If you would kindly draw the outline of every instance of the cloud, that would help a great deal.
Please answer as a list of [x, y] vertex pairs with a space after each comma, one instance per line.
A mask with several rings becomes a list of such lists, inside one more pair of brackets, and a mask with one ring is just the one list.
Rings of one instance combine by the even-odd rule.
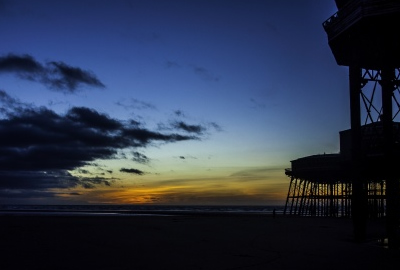
[[122, 168], [121, 167], [120, 172], [130, 173], [132, 174], [143, 175], [144, 173], [144, 172], [140, 170], [132, 168], [128, 169], [126, 168]]
[[132, 154], [133, 156], [132, 160], [138, 163], [143, 164], [148, 164], [150, 161], [150, 159], [145, 155], [141, 153], [137, 152], [133, 152]]
[[8, 54], [7, 56], [1, 57], [0, 58], [0, 72], [14, 72], [21, 75], [28, 74], [37, 73], [41, 73], [44, 69], [44, 67], [31, 56], [26, 54], [25, 55], [17, 56], [19, 55]]
[[[172, 131], [172, 130], [181, 131], [191, 134], [194, 134], [198, 136], [202, 135], [206, 135], [210, 130], [214, 130], [218, 132], [219, 132], [223, 131], [222, 127], [216, 123], [214, 122], [207, 122], [203, 124], [194, 124], [196, 125], [186, 123], [182, 121], [174, 120], [175, 121], [170, 121], [168, 125], [164, 123], [158, 123], [158, 130], [165, 131], [167, 130]], [[180, 114], [175, 113], [175, 115], [179, 116], [182, 114], [178, 113]]]
[[91, 72], [77, 67], [73, 67], [61, 62], [55, 62], [53, 61], [42, 64], [37, 61], [31, 56], [27, 54], [21, 55], [9, 54], [4, 56], [0, 57], [0, 73], [12, 73], [23, 79], [39, 82], [43, 84], [50, 89], [67, 93], [72, 93], [77, 91], [82, 86], [88, 86], [100, 88], [104, 88], [106, 86]]
[[73, 176], [69, 173], [65, 171], [61, 170], [44, 171], [38, 170], [39, 171], [27, 170], [0, 170], [0, 190], [9, 190], [12, 194], [12, 191], [17, 192], [20, 190], [45, 190], [55, 188], [70, 188], [79, 185], [79, 178]]
[[100, 113], [92, 109], [84, 107], [74, 107], [68, 112], [67, 117], [73, 121], [78, 122], [85, 125], [105, 131], [107, 130], [111, 131], [116, 130], [122, 127], [122, 124], [118, 121], [114, 119], [109, 118], [106, 114], [100, 114]]
[[174, 113], [176, 116], [181, 117], [185, 117], [185, 113], [183, 111], [179, 110], [175, 110]]
[[202, 133], [205, 129], [203, 126], [199, 125], [191, 125], [187, 124], [182, 121], [175, 121], [177, 122], [172, 123], [172, 125], [175, 129], [182, 130], [186, 132], [191, 133], [202, 134]]
[[78, 172], [84, 174], [93, 174], [91, 172], [85, 169], [79, 169]]
[[201, 125], [194, 125], [188, 124], [182, 121], [170, 121], [169, 125], [167, 125], [163, 123], [159, 123], [158, 126], [158, 130], [173, 130], [182, 131], [188, 133], [196, 134], [198, 135], [202, 135], [207, 129], [205, 126]]
[[5, 92], [5, 91], [0, 89], [0, 104], [2, 104], [5, 106], [0, 106], [0, 114], [6, 114], [11, 111], [24, 107], [26, 107], [30, 106], [21, 102], [17, 99], [12, 97]]
[[84, 70], [80, 68], [70, 66], [62, 62], [48, 62], [44, 79], [43, 77], [43, 82], [47, 83], [50, 87], [59, 90], [65, 90], [73, 92], [81, 85], [86, 85], [95, 87], [104, 88], [105, 86], [92, 72]]
[[223, 131], [222, 127], [218, 124], [214, 122], [209, 122], [208, 125], [209, 126], [216, 130], [217, 132], [221, 132]]
[[[163, 124], [159, 124], [158, 126], [160, 130], [164, 130], [173, 129], [182, 130], [188, 132], [202, 134], [206, 131], [214, 130], [218, 132], [222, 132], [224, 130], [223, 129], [220, 125], [215, 122], [208, 122], [204, 123], [201, 125], [191, 125], [184, 122], [180, 120], [170, 121], [170, 128], [166, 126]], [[173, 115], [177, 118], [187, 118], [186, 113], [181, 110], [174, 110]]]
[[111, 186], [111, 182], [116, 180], [115, 179], [115, 178], [94, 177], [90, 178], [86, 177], [82, 178], [79, 178], [79, 184], [86, 189], [92, 189], [99, 185]]
[[132, 98], [131, 99], [127, 101], [125, 100], [117, 102], [116, 101], [116, 105], [120, 106], [128, 110], [129, 109], [140, 109], [138, 110], [146, 109], [155, 110], [157, 109], [156, 106], [150, 103], [138, 100], [139, 99]]
[[21, 109], [10, 114], [4, 119], [0, 119], [0, 152], [3, 156], [0, 160], [0, 169], [31, 170], [43, 170], [54, 169], [71, 170], [87, 164], [97, 159], [108, 159], [116, 156], [118, 150], [133, 147], [145, 147], [154, 141], [173, 142], [198, 139], [197, 137], [175, 134], [167, 134], [127, 125], [122, 122], [111, 118], [92, 109], [80, 107], [73, 107], [64, 115], [60, 115], [51, 110], [42, 107], [36, 108]]
[[123, 130], [123, 137], [129, 140], [130, 146], [137, 147], [144, 147], [148, 145], [152, 141], [174, 142], [199, 139], [199, 137], [176, 134], [165, 134], [151, 131], [146, 129], [134, 127], [135, 128], [127, 128]]
[[[42, 190], [57, 188], [69, 188], [79, 186], [86, 188], [92, 188], [98, 185], [110, 185], [115, 179], [111, 178], [91, 177], [80, 177], [72, 175], [69, 171], [80, 169], [84, 166], [95, 166], [95, 161], [121, 158], [120, 152], [139, 147], [144, 148], [155, 143], [170, 143], [191, 140], [200, 140], [198, 136], [180, 134], [176, 132], [167, 132], [154, 131], [136, 125], [134, 121], [125, 121], [112, 118], [105, 114], [90, 108], [82, 107], [72, 107], [65, 114], [60, 114], [45, 107], [36, 107], [32, 105], [25, 104], [10, 96], [4, 91], [0, 91], [0, 107], [8, 109], [1, 111], [0, 118], [0, 190], [15, 190], [19, 189]], [[133, 150], [133, 160], [143, 163], [148, 163], [149, 158]], [[124, 169], [125, 172], [140, 173], [131, 169]]]
[[185, 156], [182, 156], [176, 157], [183, 160], [190, 159], [198, 159], [196, 157], [189, 155]]
[[112, 181], [115, 181], [115, 178], [87, 177], [77, 177], [72, 175], [68, 172], [63, 170], [37, 171], [20, 171], [16, 170], [10, 171], [0, 170], [0, 197], [5, 198], [31, 198], [54, 197], [60, 192], [50, 191], [53, 189], [67, 189], [81, 186], [86, 189], [90, 189], [100, 185], [110, 186]]

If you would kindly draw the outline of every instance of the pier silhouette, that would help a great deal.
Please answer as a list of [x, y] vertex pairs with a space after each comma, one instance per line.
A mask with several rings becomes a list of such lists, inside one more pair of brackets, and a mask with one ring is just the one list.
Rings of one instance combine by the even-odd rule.
[[330, 47], [338, 65], [349, 67], [350, 120], [351, 128], [340, 132], [340, 153], [308, 156], [291, 161], [291, 168], [284, 171], [291, 179], [285, 207], [284, 214], [316, 216], [347, 216], [353, 219], [355, 241], [362, 242], [366, 237], [366, 225], [369, 218], [385, 218], [388, 243], [389, 248], [399, 248], [400, 187], [400, 173], [396, 167], [400, 160], [400, 19], [400, 0], [336, 0], [337, 12], [323, 23], [323, 27], [327, 34]]

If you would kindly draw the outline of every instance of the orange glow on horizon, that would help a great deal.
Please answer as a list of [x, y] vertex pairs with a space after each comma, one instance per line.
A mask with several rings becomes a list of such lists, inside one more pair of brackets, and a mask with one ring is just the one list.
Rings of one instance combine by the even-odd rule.
[[[274, 180], [262, 178], [251, 178], [232, 176], [231, 177], [211, 178], [181, 179], [169, 179], [149, 180], [145, 183], [133, 184], [127, 185], [123, 187], [106, 187], [91, 189], [85, 189], [81, 188], [75, 191], [80, 194], [79, 199], [85, 198], [89, 203], [104, 204], [176, 204], [185, 205], [205, 204], [203, 205], [234, 204], [239, 205], [243, 204], [252, 205], [283, 204], [286, 198], [288, 181], [284, 178]], [[59, 196], [68, 197], [70, 200], [73, 196], [63, 194]]]

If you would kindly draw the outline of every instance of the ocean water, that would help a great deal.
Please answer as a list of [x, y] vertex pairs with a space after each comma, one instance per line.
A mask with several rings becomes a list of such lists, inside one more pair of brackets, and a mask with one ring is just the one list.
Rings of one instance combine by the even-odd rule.
[[283, 213], [284, 206], [231, 206], [205, 206], [181, 205], [177, 206], [165, 205], [0, 205], [0, 215], [72, 215], [88, 216], [91, 215], [102, 215], [106, 216], [113, 215], [122, 215], [127, 216], [132, 215], [155, 215], [159, 216], [182, 215], [239, 215], [243, 214], [248, 215], [270, 215], [274, 212], [279, 215]]

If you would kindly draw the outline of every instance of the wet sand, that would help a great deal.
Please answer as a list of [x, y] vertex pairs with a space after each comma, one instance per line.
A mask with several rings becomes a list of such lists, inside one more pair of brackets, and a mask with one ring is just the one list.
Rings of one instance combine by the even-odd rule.
[[270, 216], [223, 215], [205, 216], [186, 215], [182, 216], [121, 216], [117, 217], [81, 216], [0, 216], [1, 256], [0, 269], [7, 269], [150, 269], [309, 269], [397, 269], [400, 265], [400, 251], [389, 250], [379, 246], [376, 241], [382, 234], [382, 226], [378, 223], [371, 223], [368, 232], [369, 241], [361, 244], [352, 242], [352, 225], [349, 219], [290, 217], [279, 216], [275, 219]]

